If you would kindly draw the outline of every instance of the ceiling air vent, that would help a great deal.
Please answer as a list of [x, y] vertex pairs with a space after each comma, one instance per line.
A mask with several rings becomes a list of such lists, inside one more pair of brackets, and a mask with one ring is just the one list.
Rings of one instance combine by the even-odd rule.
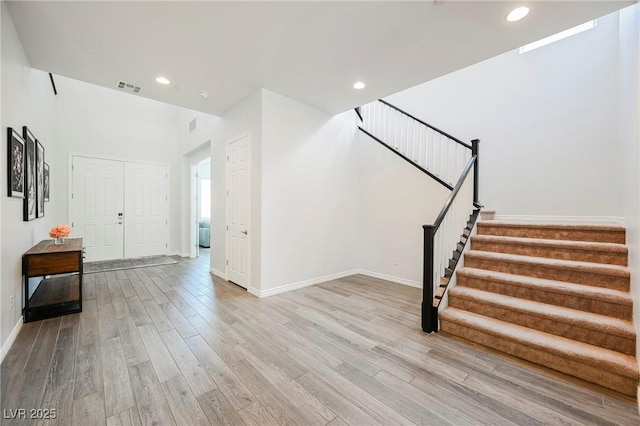
[[118, 83], [118, 88], [123, 90], [128, 91], [135, 93], [139, 93], [141, 91], [141, 87], [137, 85], [120, 81]]
[[195, 118], [189, 122], [189, 131], [192, 132], [196, 129], [196, 118]]

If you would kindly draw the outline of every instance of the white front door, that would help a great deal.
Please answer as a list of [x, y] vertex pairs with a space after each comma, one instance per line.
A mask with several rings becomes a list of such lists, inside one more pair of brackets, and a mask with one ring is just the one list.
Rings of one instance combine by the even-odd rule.
[[245, 288], [249, 285], [250, 240], [248, 234], [248, 226], [250, 215], [250, 140], [248, 135], [228, 143], [228, 155], [227, 170], [228, 204], [228, 279], [233, 282]]
[[124, 170], [122, 162], [74, 156], [72, 160], [72, 189], [71, 212], [73, 230], [72, 237], [83, 238], [86, 249], [86, 261], [93, 261], [123, 258], [123, 246], [123, 184]]
[[167, 167], [162, 165], [131, 163], [127, 162], [124, 169], [125, 178], [124, 243], [124, 257], [129, 258], [163, 254], [167, 254]]

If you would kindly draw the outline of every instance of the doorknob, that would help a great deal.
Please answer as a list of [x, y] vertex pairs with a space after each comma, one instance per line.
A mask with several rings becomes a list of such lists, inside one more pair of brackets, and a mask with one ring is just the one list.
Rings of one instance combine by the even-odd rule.
[[247, 235], [249, 233], [245, 230], [240, 232], [244, 233], [243, 234]]

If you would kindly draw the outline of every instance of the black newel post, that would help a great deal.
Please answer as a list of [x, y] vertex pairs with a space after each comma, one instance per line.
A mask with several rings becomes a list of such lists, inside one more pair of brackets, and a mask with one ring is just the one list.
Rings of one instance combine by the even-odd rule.
[[480, 139], [475, 139], [471, 141], [472, 145], [472, 156], [476, 156], [474, 171], [474, 203], [479, 203], [479, 197], [478, 193], [479, 183], [479, 145]]
[[433, 262], [434, 238], [434, 225], [423, 225], [424, 233], [424, 249], [423, 272], [423, 289], [422, 312], [422, 327], [423, 331], [429, 333], [437, 330], [437, 309], [435, 312], [435, 322], [434, 319], [433, 297], [434, 291], [433, 274], [434, 266]]

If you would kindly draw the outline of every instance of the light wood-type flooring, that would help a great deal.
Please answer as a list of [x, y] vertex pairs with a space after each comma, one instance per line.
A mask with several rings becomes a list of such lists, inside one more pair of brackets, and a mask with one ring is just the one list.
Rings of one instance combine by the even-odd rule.
[[[157, 424], [198, 425], [202, 424], [261, 425], [371, 425], [420, 424], [437, 425], [640, 424], [634, 401], [501, 355], [487, 352], [441, 334], [425, 335], [420, 329], [420, 290], [363, 276], [354, 276], [259, 300], [236, 286], [209, 274], [206, 256], [196, 260], [183, 259], [173, 265], [85, 275], [83, 313], [25, 324], [2, 364], [2, 424], [116, 425]], [[56, 420], [35, 420], [27, 417], [49, 415], [55, 408]], [[9, 419], [24, 408], [26, 419]]]

